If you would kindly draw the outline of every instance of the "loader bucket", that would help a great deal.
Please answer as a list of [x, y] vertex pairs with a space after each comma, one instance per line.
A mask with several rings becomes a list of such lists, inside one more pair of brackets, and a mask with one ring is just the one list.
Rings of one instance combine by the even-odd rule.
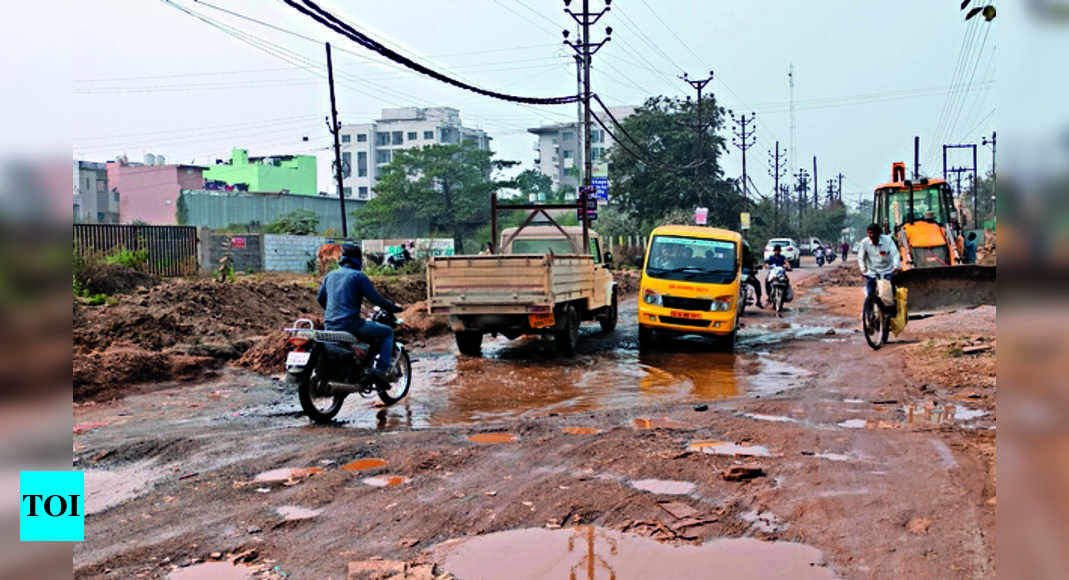
[[985, 304], [995, 305], [995, 283], [996, 275], [994, 266], [962, 265], [944, 267], [918, 268], [902, 271], [894, 277], [895, 286], [908, 288], [908, 309], [911, 314], [955, 307], [967, 307]]

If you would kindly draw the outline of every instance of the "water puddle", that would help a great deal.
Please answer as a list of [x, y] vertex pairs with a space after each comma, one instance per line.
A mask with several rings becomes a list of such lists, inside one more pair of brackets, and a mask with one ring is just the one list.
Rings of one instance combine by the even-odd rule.
[[377, 458], [368, 458], [357, 460], [342, 466], [340, 469], [347, 471], [360, 471], [382, 467], [388, 463], [385, 460]]
[[410, 478], [399, 476], [376, 476], [363, 479], [363, 483], [373, 487], [391, 487], [403, 485], [411, 482]]
[[903, 411], [905, 415], [904, 422], [909, 425], [948, 425], [956, 422], [967, 422], [988, 415], [986, 411], [953, 405], [932, 405], [909, 405], [904, 407]]
[[150, 463], [140, 462], [127, 466], [109, 471], [89, 469], [84, 471], [85, 514], [94, 514], [123, 503], [149, 491], [154, 483], [163, 477]]
[[321, 473], [324, 469], [312, 467], [313, 468], [279, 468], [258, 474], [253, 481], [266, 482], [279, 482], [294, 481], [302, 479]]
[[252, 570], [246, 567], [232, 564], [228, 562], [209, 562], [178, 569], [168, 574], [167, 578], [171, 580], [246, 580], [252, 578]]
[[709, 454], [720, 455], [745, 456], [772, 456], [767, 447], [756, 445], [742, 445], [728, 442], [712, 440], [701, 440], [689, 443], [687, 447], [688, 451], [700, 452]]
[[668, 429], [693, 429], [693, 425], [678, 422], [668, 418], [634, 418], [632, 422], [634, 429], [639, 430]]
[[276, 508], [276, 512], [284, 518], [285, 520], [290, 521], [314, 518], [322, 512], [322, 509], [313, 509], [305, 508], [293, 505], [285, 505]]
[[694, 492], [697, 485], [691, 482], [653, 479], [631, 481], [630, 485], [637, 489], [657, 494], [676, 495], [687, 495]]
[[848, 399], [843, 399], [843, 402], [853, 404], [862, 404], [866, 403], [866, 401], [862, 399], [850, 398], [846, 398]]
[[820, 550], [804, 544], [789, 542], [765, 542], [750, 538], [712, 540], [699, 546], [664, 544], [652, 539], [594, 527], [555, 530], [537, 529], [520, 529], [467, 538], [442, 544], [433, 549], [433, 557], [448, 572], [462, 578], [508, 578], [512, 580], [533, 580], [547, 578], [613, 579], [618, 580], [661, 578], [708, 578], [715, 569], [715, 576], [737, 579], [790, 578], [802, 580], [835, 578], [833, 572], [825, 566]]
[[567, 434], [582, 435], [593, 435], [599, 433], [599, 429], [590, 427], [564, 427], [561, 431]]
[[853, 429], [861, 429], [865, 428], [868, 423], [867, 419], [851, 419], [840, 422], [837, 425], [844, 428]]
[[854, 461], [855, 458], [849, 455], [844, 454], [832, 453], [817, 453], [813, 456], [820, 458], [832, 461], [845, 462]]
[[508, 433], [482, 433], [468, 436], [469, 440], [475, 443], [486, 444], [497, 444], [514, 442], [516, 439], [515, 435]]
[[769, 415], [749, 413], [745, 413], [741, 416], [756, 420], [775, 422], [796, 422], [797, 420], [789, 417], [773, 415]]

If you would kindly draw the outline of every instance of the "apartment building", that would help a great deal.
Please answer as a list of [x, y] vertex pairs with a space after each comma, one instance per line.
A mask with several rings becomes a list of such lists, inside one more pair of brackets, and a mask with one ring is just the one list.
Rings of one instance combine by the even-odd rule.
[[484, 150], [489, 150], [491, 138], [483, 130], [463, 127], [458, 109], [447, 107], [422, 108], [412, 107], [383, 109], [382, 118], [370, 123], [342, 125], [340, 134], [344, 196], [360, 200], [372, 199], [375, 195], [373, 191], [382, 167], [391, 162], [394, 151], [436, 144], [459, 144], [464, 141], [471, 141]]
[[74, 221], [82, 223], [120, 224], [119, 199], [118, 191], [113, 191], [109, 186], [107, 165], [100, 162], [74, 161], [73, 215]]
[[[538, 136], [538, 141], [533, 147], [536, 153], [534, 164], [535, 169], [552, 179], [554, 189], [564, 186], [571, 188], [577, 187], [580, 182], [579, 178], [583, 169], [583, 134], [582, 127], [578, 122], [555, 124], [529, 129], [528, 132]], [[604, 171], [606, 154], [614, 143], [613, 137], [597, 126], [591, 128], [591, 160], [595, 167], [595, 177], [599, 172], [599, 167]], [[631, 114], [635, 109], [634, 105], [609, 108], [618, 121]]]

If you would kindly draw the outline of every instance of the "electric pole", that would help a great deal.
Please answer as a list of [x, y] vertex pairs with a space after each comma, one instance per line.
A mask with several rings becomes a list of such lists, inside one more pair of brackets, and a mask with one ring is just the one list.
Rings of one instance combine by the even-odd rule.
[[844, 174], [840, 172], [837, 175], [838, 182], [837, 193], [837, 200], [841, 202], [842, 200], [842, 182]]
[[794, 176], [796, 183], [796, 189], [798, 196], [798, 208], [799, 212], [798, 221], [800, 234], [804, 226], [803, 222], [803, 218], [808, 202], [809, 174], [805, 168], [800, 168]]
[[591, 57], [607, 42], [611, 40], [612, 27], [605, 27], [606, 39], [597, 43], [590, 42], [590, 26], [596, 23], [610, 8], [611, 0], [605, 0], [605, 8], [599, 12], [592, 14], [589, 9], [589, 0], [582, 0], [582, 13], [575, 13], [568, 9], [573, 0], [564, 0], [565, 11], [582, 29], [581, 37], [574, 43], [568, 40], [569, 33], [567, 29], [563, 30], [564, 44], [572, 48], [582, 61], [583, 67], [583, 83], [582, 98], [584, 110], [583, 121], [583, 155], [584, 159], [582, 181], [584, 187], [581, 191], [580, 200], [582, 205], [583, 247], [585, 252], [589, 247], [589, 214], [586, 207], [587, 195], [587, 187], [591, 185], [592, 173], [591, 144], [591, 120], [590, 101], [591, 97], [590, 74]]
[[920, 163], [919, 159], [920, 141], [920, 137], [915, 135], [914, 142], [914, 182], [919, 181], [920, 177]]
[[[775, 144], [775, 153], [769, 151], [770, 163], [774, 166], [769, 169], [769, 174], [774, 180], [773, 198], [774, 204], [773, 229], [778, 231], [779, 223], [779, 219], [780, 195], [781, 191], [780, 186], [780, 179], [784, 176], [786, 171], [785, 162], [786, 162], [785, 155], [786, 150], [781, 151], [784, 156], [782, 158], [778, 139]], [[781, 164], [781, 158], [783, 159], [784, 164]]]
[[[948, 173], [957, 173], [960, 181], [960, 172], [965, 171], [971, 171], [973, 178], [973, 198], [972, 202], [973, 210], [973, 220], [976, 221], [978, 208], [978, 197], [976, 189], [977, 183], [977, 144], [971, 144], [947, 145], [943, 144], [943, 171], [944, 179], [947, 178]], [[967, 168], [960, 167], [947, 169], [947, 151], [952, 149], [967, 149], [971, 150], [972, 156], [972, 168]], [[958, 197], [961, 197], [960, 185], [958, 188]]]
[[731, 112], [732, 120], [738, 125], [738, 129], [733, 129], [734, 136], [731, 142], [742, 151], [742, 166], [743, 200], [742, 211], [746, 213], [748, 202], [748, 187], [746, 169], [746, 151], [753, 146], [756, 140], [754, 135], [755, 113], [751, 112], [749, 120], [744, 113], [741, 118], [737, 118]]
[[981, 143], [984, 147], [990, 145], [992, 150], [991, 169], [993, 180], [995, 179], [996, 173], [996, 147], [997, 143], [996, 132], [993, 131], [990, 139], [983, 137]]
[[326, 45], [326, 52], [331, 108], [331, 119], [328, 125], [333, 136], [333, 145], [335, 156], [334, 164], [336, 181], [341, 213], [341, 227], [343, 239], [348, 239], [346, 210], [345, 206], [343, 180], [343, 170], [341, 161], [340, 142], [339, 134], [341, 126], [337, 119], [337, 113], [334, 84], [331, 49], [329, 41]]
[[[690, 80], [686, 72], [680, 78], [697, 90], [697, 122], [694, 127], [697, 132], [697, 149], [695, 155], [697, 163], [695, 167], [695, 174], [698, 197], [698, 205], [702, 206], [702, 191], [703, 187], [701, 169], [703, 155], [702, 142], [703, 134], [707, 127], [702, 121], [702, 89], [713, 79], [714, 73], [710, 70], [709, 75], [706, 79], [698, 80]], [[711, 121], [708, 125], [712, 125]]]
[[814, 209], [819, 209], [819, 189], [818, 191], [819, 184], [817, 170], [817, 158], [815, 155], [813, 158], [813, 169], [812, 178], [814, 198]]

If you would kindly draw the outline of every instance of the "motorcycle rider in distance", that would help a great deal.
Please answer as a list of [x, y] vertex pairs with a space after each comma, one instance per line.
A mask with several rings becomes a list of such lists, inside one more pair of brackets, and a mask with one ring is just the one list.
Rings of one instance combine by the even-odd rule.
[[814, 254], [815, 258], [819, 265], [821, 265], [821, 261], [823, 260], [825, 255], [823, 246], [817, 245], [814, 250]]
[[324, 325], [327, 330], [346, 331], [360, 339], [379, 346], [379, 356], [373, 373], [384, 380], [390, 367], [394, 338], [391, 327], [361, 318], [361, 306], [364, 298], [393, 314], [403, 311], [402, 307], [383, 297], [376, 291], [368, 277], [362, 271], [362, 251], [356, 244], [348, 243], [342, 245], [342, 252], [338, 268], [328, 273], [324, 279], [317, 295], [317, 302], [324, 310]]
[[872, 223], [866, 228], [867, 236], [861, 242], [857, 256], [858, 264], [862, 275], [865, 279], [867, 296], [876, 293], [877, 276], [889, 280], [892, 274], [898, 271], [900, 267], [900, 255], [896, 245], [890, 236], [882, 234], [879, 224]]
[[[785, 271], [791, 271], [790, 263], [781, 252], [783, 247], [779, 244], [773, 245], [773, 252], [766, 260], [766, 264], [770, 266], [778, 266], [783, 267]], [[769, 275], [765, 282], [766, 295], [771, 296], [771, 269]]]

